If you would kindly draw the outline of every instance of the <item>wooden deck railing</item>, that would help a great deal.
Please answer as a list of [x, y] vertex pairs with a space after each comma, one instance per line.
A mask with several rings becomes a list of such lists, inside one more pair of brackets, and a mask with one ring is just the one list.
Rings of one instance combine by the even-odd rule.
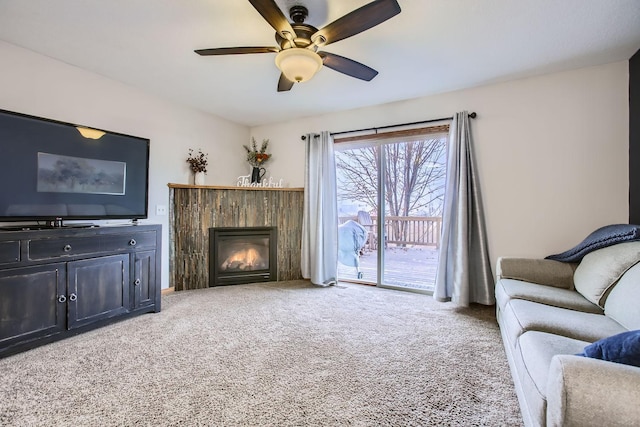
[[[401, 246], [410, 245], [418, 245], [439, 247], [442, 217], [412, 217], [386, 216], [384, 228], [385, 230], [385, 243], [393, 243]], [[357, 217], [339, 217], [339, 223], [341, 224], [351, 219], [357, 222]], [[377, 217], [372, 215], [373, 229], [377, 229]]]

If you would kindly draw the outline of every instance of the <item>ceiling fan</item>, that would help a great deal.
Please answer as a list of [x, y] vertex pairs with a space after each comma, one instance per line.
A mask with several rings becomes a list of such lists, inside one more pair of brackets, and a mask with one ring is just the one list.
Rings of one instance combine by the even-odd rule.
[[276, 65], [282, 71], [278, 84], [278, 92], [289, 91], [295, 83], [309, 80], [323, 65], [336, 71], [368, 82], [377, 75], [377, 71], [361, 63], [339, 55], [317, 50], [318, 48], [358, 34], [375, 26], [400, 13], [401, 9], [396, 0], [375, 0], [345, 15], [320, 29], [304, 23], [308, 15], [308, 9], [300, 4], [290, 7], [290, 17], [293, 22], [290, 23], [273, 0], [248, 0], [252, 5], [276, 31], [275, 37], [279, 46], [263, 47], [227, 47], [194, 50], [201, 56], [264, 53], [277, 53]]

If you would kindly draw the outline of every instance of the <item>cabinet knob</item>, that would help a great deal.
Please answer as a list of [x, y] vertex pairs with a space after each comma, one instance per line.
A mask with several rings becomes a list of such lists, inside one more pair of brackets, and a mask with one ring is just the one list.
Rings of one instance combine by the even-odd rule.
[[77, 299], [77, 295], [74, 293], [72, 293], [69, 297], [69, 301], [76, 301]]
[[130, 247], [131, 246], [135, 246], [137, 243], [135, 239], [131, 239], [129, 242]]
[[72, 251], [70, 250], [72, 249], [71, 245], [68, 244], [64, 246], [63, 249], [66, 252]]
[[64, 295], [60, 295], [58, 298], [58, 302], [61, 303], [67, 302], [66, 301], [66, 296]]
[[140, 286], [141, 280], [139, 278], [134, 281], [134, 285], [138, 286], [139, 284]]

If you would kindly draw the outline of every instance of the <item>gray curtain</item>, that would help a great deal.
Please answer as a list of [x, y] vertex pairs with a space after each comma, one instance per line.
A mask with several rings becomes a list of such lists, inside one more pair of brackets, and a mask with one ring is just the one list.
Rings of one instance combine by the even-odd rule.
[[303, 219], [301, 265], [302, 276], [317, 285], [329, 285], [337, 283], [338, 241], [337, 186], [333, 141], [329, 133], [325, 131], [319, 135], [311, 134], [306, 135], [305, 160], [304, 212]]
[[460, 306], [467, 306], [471, 303], [495, 305], [494, 283], [488, 251], [486, 230], [476, 164], [473, 154], [469, 114], [465, 111], [454, 115], [450, 128], [447, 159], [447, 174], [444, 201], [441, 245], [439, 263], [436, 279], [434, 298], [439, 301], [451, 301]]

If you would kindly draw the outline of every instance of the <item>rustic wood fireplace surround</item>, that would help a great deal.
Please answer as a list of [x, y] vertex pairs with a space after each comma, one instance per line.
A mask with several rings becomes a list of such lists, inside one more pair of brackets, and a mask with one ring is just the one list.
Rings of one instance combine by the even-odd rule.
[[300, 249], [302, 232], [303, 202], [304, 193], [302, 188], [268, 188], [201, 186], [169, 184], [170, 194], [170, 225], [169, 229], [170, 241], [169, 255], [170, 261], [170, 286], [174, 286], [176, 291], [206, 288], [209, 286], [209, 228], [220, 227], [277, 227], [277, 281], [301, 279], [300, 264]]

